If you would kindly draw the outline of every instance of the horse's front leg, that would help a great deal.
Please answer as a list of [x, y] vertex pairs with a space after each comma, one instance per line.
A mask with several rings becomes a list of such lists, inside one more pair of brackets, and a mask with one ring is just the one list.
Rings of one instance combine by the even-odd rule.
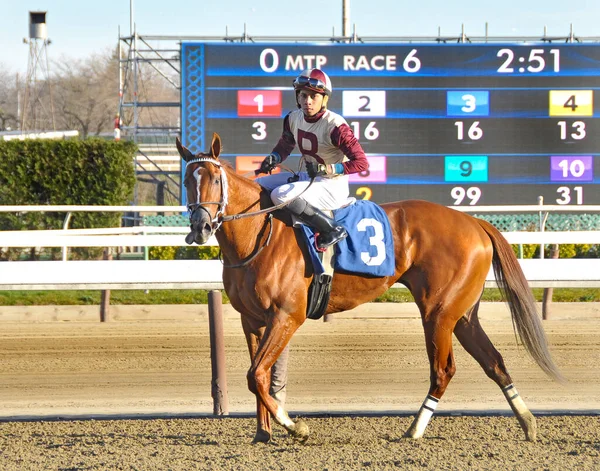
[[[257, 423], [257, 427], [254, 442], [266, 442], [270, 441], [272, 435], [272, 431], [269, 413], [263, 404], [259, 396], [256, 392], [252, 391], [256, 395]], [[250, 355], [251, 362], [253, 362], [257, 352], [259, 343], [264, 332], [264, 327], [260, 328], [253, 325], [246, 316], [242, 316], [242, 324], [246, 339]]]
[[[286, 313], [277, 313], [267, 326], [257, 349], [247, 376], [249, 389], [256, 394], [259, 401], [272, 417], [295, 438], [303, 442], [307, 440], [309, 435], [309, 429], [305, 422], [301, 420], [294, 422], [283, 407], [277, 403], [275, 399], [270, 396], [271, 368], [279, 356], [289, 343], [290, 339], [302, 322], [297, 321], [291, 316]], [[261, 418], [257, 417], [260, 427]], [[262, 438], [257, 435], [254, 440]]]

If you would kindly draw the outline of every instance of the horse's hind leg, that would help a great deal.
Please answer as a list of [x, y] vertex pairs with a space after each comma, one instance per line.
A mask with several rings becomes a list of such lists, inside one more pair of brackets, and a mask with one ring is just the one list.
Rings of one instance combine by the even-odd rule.
[[517, 392], [508, 373], [501, 355], [495, 348], [480, 324], [477, 314], [478, 303], [469, 317], [462, 317], [457, 323], [454, 329], [454, 333], [461, 344], [470, 355], [480, 364], [487, 376], [493, 380], [502, 390], [510, 406], [517, 418], [528, 440], [535, 441], [536, 437], [536, 423], [535, 418]]
[[425, 334], [426, 346], [430, 364], [430, 388], [427, 396], [405, 436], [411, 438], [421, 438], [439, 402], [456, 370], [452, 347], [452, 333], [455, 321], [437, 311], [422, 318], [427, 319], [423, 322]]

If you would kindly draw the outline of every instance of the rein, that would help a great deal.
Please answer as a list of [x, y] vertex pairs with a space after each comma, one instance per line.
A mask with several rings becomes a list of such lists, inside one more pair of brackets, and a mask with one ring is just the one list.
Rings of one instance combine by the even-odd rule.
[[[241, 213], [229, 216], [225, 215], [221, 216], [221, 221], [224, 222], [256, 216], [267, 213], [271, 213], [288, 205], [307, 191], [313, 183], [314, 179], [311, 179], [309, 185], [299, 194], [290, 200], [271, 207], [262, 209], [258, 211], [254, 212], [246, 213]], [[205, 204], [210, 204], [209, 202]]]
[[242, 262], [238, 264], [232, 265], [225, 265], [225, 264], [222, 258], [222, 250], [219, 251], [219, 259], [222, 263], [224, 268], [241, 268], [246, 266], [252, 262], [262, 251], [265, 247], [269, 245], [271, 238], [273, 230], [273, 218], [272, 214], [269, 214], [267, 220], [269, 224], [269, 231], [267, 239], [263, 245], [253, 254], [248, 258]]
[[222, 178], [221, 183], [221, 201], [201, 202], [187, 205], [190, 216], [190, 220], [194, 211], [200, 208], [210, 216], [210, 212], [203, 206], [213, 204], [218, 206], [218, 210], [211, 222], [216, 224], [211, 233], [216, 232], [220, 227], [222, 223], [235, 220], [267, 214], [267, 221], [269, 224], [269, 232], [265, 243], [258, 248], [251, 256], [239, 264], [231, 265], [225, 265], [222, 258], [222, 251], [219, 252], [219, 258], [223, 264], [224, 268], [243, 268], [252, 262], [270, 242], [273, 230], [273, 212], [286, 206], [306, 192], [314, 182], [314, 178], [311, 179], [309, 185], [299, 194], [290, 200], [268, 208], [253, 212], [230, 215], [224, 215], [224, 211], [227, 204], [227, 175], [219, 161], [215, 159], [207, 157], [199, 157], [186, 162], [186, 166], [193, 163], [208, 162], [218, 167], [221, 171]]
[[[307, 191], [312, 185], [314, 181], [312, 177], [308, 186], [300, 193], [290, 200], [271, 207], [248, 213], [242, 213], [231, 215], [224, 215], [224, 209], [227, 203], [225, 197], [226, 192], [223, 186], [227, 182], [222, 182], [221, 187], [221, 202], [205, 202], [193, 204], [188, 204], [188, 211], [191, 213], [199, 207], [206, 211], [208, 211], [202, 205], [214, 204], [219, 206], [219, 210], [212, 222], [216, 222], [218, 224], [215, 232], [222, 223], [265, 214], [271, 213], [288, 205]], [[221, 174], [223, 174], [222, 164], [218, 160], [207, 157], [200, 157], [191, 160], [186, 163], [186, 166], [193, 163], [204, 162], [209, 162], [221, 169]]]
[[[227, 216], [223, 215], [220, 221], [224, 222], [251, 217], [267, 213], [267, 214], [273, 212], [286, 206], [303, 194], [305, 193], [312, 184], [314, 180], [314, 177], [310, 182], [308, 186], [299, 194], [293, 198], [286, 202], [281, 203], [278, 205], [260, 210], [255, 212], [246, 213], [242, 213], [234, 215]], [[254, 171], [248, 172], [242, 176], [248, 176], [256, 175], [260, 174], [259, 169]], [[281, 164], [277, 165], [295, 175], [293, 176], [297, 176], [296, 172], [285, 166]]]

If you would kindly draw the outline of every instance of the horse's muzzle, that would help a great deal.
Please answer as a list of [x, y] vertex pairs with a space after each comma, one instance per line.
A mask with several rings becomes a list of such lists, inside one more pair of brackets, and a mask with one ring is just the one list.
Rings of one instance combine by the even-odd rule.
[[194, 211], [190, 216], [190, 226], [191, 232], [186, 236], [185, 240], [187, 244], [197, 243], [199, 246], [207, 242], [214, 232], [210, 215], [207, 211], [203, 211]]

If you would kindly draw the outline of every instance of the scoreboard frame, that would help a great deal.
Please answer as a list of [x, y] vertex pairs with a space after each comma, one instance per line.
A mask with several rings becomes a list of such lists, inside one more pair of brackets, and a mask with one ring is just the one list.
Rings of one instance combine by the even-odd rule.
[[[324, 44], [314, 43], [237, 43], [181, 42], [181, 126], [183, 143], [194, 151], [203, 151], [213, 132], [221, 134], [224, 146], [223, 157], [242, 173], [269, 153], [281, 135], [284, 116], [295, 108], [292, 80], [305, 68], [320, 67], [332, 78], [333, 92], [329, 108], [345, 117], [360, 141], [372, 166], [366, 173], [351, 176], [352, 196], [371, 199], [378, 203], [406, 199], [424, 199], [446, 205], [494, 206], [535, 204], [541, 195], [548, 204], [569, 205], [600, 204], [600, 101], [593, 98], [600, 90], [600, 43], [461, 43], [455, 44], [405, 43]], [[295, 152], [285, 163], [296, 169], [300, 156]]]

